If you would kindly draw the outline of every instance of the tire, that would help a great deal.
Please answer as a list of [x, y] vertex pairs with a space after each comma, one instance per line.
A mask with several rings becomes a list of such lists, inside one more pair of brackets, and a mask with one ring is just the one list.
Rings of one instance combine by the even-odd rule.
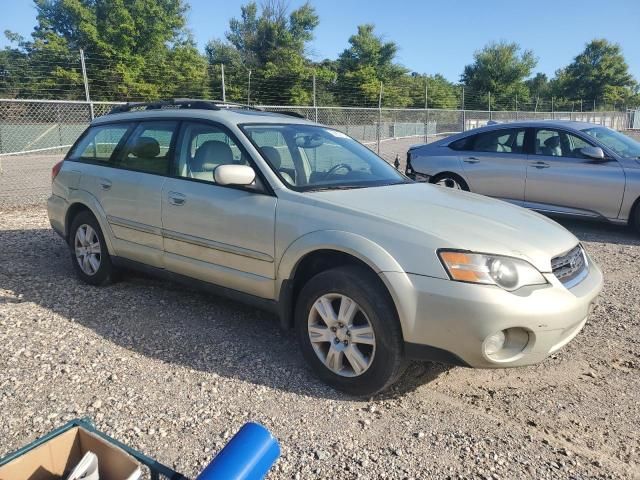
[[636, 203], [635, 207], [633, 208], [629, 223], [632, 228], [636, 234], [640, 235], [640, 198]]
[[[403, 350], [404, 344], [401, 330], [395, 307], [383, 285], [365, 267], [345, 266], [324, 271], [313, 277], [302, 289], [297, 299], [295, 319], [297, 336], [304, 358], [319, 378], [334, 388], [359, 397], [369, 397], [386, 389], [398, 379], [406, 366]], [[338, 322], [325, 322], [319, 310], [314, 307], [318, 301], [318, 308], [324, 309], [327, 301], [333, 311], [335, 320], [345, 320], [341, 329]], [[354, 302], [355, 316], [345, 315], [339, 317], [340, 305], [345, 302], [344, 310], [349, 311], [347, 306]], [[337, 330], [331, 331], [330, 323]], [[310, 340], [313, 333], [315, 341]]]
[[[82, 211], [75, 216], [71, 224], [69, 239], [69, 244], [72, 263], [77, 276], [86, 283], [97, 286], [106, 285], [113, 282], [116, 273], [111, 260], [102, 231], [95, 217], [89, 211]], [[79, 249], [77, 253], [76, 246]]]
[[470, 191], [469, 187], [465, 180], [457, 174], [453, 173], [442, 173], [434, 176], [430, 181], [430, 183], [435, 184], [439, 184], [444, 187], [462, 190], [466, 191]]

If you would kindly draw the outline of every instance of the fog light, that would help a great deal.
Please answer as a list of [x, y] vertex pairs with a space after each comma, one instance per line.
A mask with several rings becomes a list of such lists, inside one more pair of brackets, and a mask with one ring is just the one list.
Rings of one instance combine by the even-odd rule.
[[503, 347], [506, 340], [506, 336], [504, 331], [499, 331], [490, 336], [486, 338], [484, 345], [485, 355], [493, 355], [500, 351]]

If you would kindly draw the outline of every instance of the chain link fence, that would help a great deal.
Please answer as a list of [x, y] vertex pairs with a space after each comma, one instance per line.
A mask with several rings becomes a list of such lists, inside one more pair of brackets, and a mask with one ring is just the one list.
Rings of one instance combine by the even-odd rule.
[[[121, 102], [101, 102], [0, 99], [0, 208], [43, 202], [50, 191], [49, 174], [51, 166], [60, 159], [94, 117], [104, 115]], [[587, 121], [620, 130], [629, 128], [633, 119], [632, 112], [545, 112], [412, 109], [262, 105], [258, 107], [275, 112], [295, 112], [308, 119], [340, 130], [366, 145], [390, 163], [398, 160], [402, 170], [408, 148], [414, 144], [433, 141], [451, 134], [483, 126], [491, 121], [502, 122], [549, 119]]]

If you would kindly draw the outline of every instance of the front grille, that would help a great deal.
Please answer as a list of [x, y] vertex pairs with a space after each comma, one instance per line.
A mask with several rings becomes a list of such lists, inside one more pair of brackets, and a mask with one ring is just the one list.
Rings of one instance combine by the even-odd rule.
[[554, 257], [551, 261], [552, 271], [558, 280], [566, 286], [572, 286], [580, 282], [586, 275], [588, 268], [586, 256], [584, 250], [580, 244], [561, 256]]

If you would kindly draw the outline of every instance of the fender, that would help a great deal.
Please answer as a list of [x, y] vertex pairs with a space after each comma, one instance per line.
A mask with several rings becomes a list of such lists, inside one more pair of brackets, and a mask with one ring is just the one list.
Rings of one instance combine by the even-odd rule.
[[[365, 263], [377, 273], [391, 295], [404, 333], [406, 326], [406, 319], [410, 318], [411, 309], [415, 307], [413, 301], [407, 301], [398, 289], [410, 292], [410, 281], [408, 276], [393, 256], [379, 245], [367, 238], [357, 234], [336, 230], [321, 230], [305, 234], [290, 244], [282, 255], [277, 268], [275, 291], [275, 298], [280, 298], [281, 302], [285, 304], [295, 299], [290, 298], [291, 291], [289, 279], [293, 278], [300, 261], [308, 254], [318, 250], [333, 250], [349, 254]], [[281, 324], [285, 329], [290, 319], [285, 311], [286, 305], [280, 305]], [[383, 274], [385, 272], [396, 272], [394, 276], [390, 277]], [[288, 301], [282, 301], [286, 297]]]
[[[113, 243], [114, 235], [108, 222], [106, 213], [95, 196], [84, 190], [74, 189], [69, 191], [69, 197], [67, 198], [68, 206], [67, 211], [65, 214], [65, 227], [67, 224], [67, 216], [70, 208], [75, 204], [81, 204], [89, 209], [97, 220], [103, 233], [109, 254], [112, 255], [117, 255]], [[71, 233], [66, 232], [68, 236]]]

